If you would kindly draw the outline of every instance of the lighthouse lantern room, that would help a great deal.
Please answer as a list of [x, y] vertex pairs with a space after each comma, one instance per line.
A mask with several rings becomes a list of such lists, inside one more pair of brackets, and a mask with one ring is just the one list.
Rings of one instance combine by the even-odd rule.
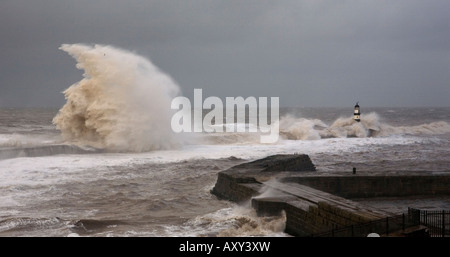
[[354, 107], [354, 120], [358, 122], [360, 122], [360, 107], [358, 103], [359, 103], [358, 101]]

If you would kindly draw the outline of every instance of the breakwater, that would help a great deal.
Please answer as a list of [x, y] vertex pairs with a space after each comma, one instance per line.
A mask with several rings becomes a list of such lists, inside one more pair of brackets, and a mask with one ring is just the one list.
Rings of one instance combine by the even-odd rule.
[[100, 149], [88, 148], [84, 148], [73, 145], [59, 144], [57, 145], [46, 145], [30, 147], [26, 147], [6, 148], [0, 149], [0, 160], [7, 159], [25, 157], [36, 157], [49, 156], [61, 154], [79, 154], [100, 153], [104, 151]]
[[236, 202], [250, 201], [259, 215], [278, 215], [284, 211], [286, 216], [286, 225], [285, 232], [295, 236], [307, 236], [342, 227], [383, 219], [394, 215], [388, 211], [379, 209], [350, 200], [351, 198], [394, 197], [417, 195], [426, 195], [430, 196], [450, 194], [450, 176], [445, 174], [435, 174], [431, 172], [413, 172], [405, 174], [405, 172], [381, 172], [371, 171], [357, 172], [347, 171], [328, 173], [318, 172], [307, 155], [295, 154], [291, 155], [276, 155], [267, 157], [263, 159], [235, 166], [227, 170], [219, 172], [217, 181], [211, 192], [221, 198]]

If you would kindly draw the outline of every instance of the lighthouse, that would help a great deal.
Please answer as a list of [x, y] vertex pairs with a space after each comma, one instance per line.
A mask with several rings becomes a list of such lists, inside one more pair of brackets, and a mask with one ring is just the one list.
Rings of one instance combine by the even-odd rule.
[[358, 101], [354, 107], [354, 120], [358, 122], [360, 122], [360, 107], [358, 103], [359, 103]]

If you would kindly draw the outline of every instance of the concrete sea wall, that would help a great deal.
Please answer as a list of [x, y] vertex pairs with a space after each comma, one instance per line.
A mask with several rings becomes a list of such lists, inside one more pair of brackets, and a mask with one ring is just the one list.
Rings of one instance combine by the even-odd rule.
[[286, 225], [285, 232], [295, 236], [307, 236], [342, 227], [385, 218], [394, 215], [386, 211], [378, 209], [350, 200], [350, 198], [389, 197], [419, 195], [448, 195], [450, 191], [450, 176], [445, 174], [404, 174], [396, 173], [388, 174], [381, 172], [369, 172], [354, 174], [350, 172], [342, 172], [334, 176], [316, 171], [308, 156], [295, 154], [293, 155], [276, 155], [252, 162], [235, 166], [227, 170], [219, 172], [217, 182], [211, 192], [221, 198], [236, 202], [251, 201], [253, 206], [259, 215], [278, 215], [283, 211], [286, 216]]
[[329, 193], [334, 194], [347, 198], [360, 198], [383, 197], [395, 197], [417, 195], [450, 195], [450, 176], [445, 174], [435, 175], [388, 175], [380, 174], [382, 175], [330, 176], [324, 176], [294, 177], [285, 178], [281, 180], [297, 183], [315, 188]]

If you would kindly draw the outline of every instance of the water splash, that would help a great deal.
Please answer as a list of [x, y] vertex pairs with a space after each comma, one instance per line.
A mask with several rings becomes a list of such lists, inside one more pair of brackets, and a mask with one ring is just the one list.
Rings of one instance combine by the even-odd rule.
[[450, 133], [450, 124], [444, 121], [440, 121], [414, 126], [392, 126], [383, 122], [377, 113], [373, 112], [365, 115], [361, 122], [354, 121], [352, 117], [343, 117], [337, 118], [330, 126], [317, 119], [312, 119], [298, 118], [291, 115], [287, 115], [281, 118], [280, 123], [280, 133], [283, 138], [293, 140], [311, 140], [327, 138], [341, 138], [356, 137], [360, 138], [371, 137], [384, 137], [396, 135], [433, 135]]
[[127, 51], [110, 46], [104, 45], [63, 44], [60, 48], [77, 60], [76, 68], [84, 70], [84, 78], [63, 92], [67, 101], [54, 118], [53, 122], [61, 132], [64, 139], [73, 144], [90, 146], [111, 151], [128, 152], [139, 152], [174, 148], [180, 144], [170, 128], [171, 109], [170, 105], [171, 99], [179, 93], [179, 86], [166, 74], [161, 71], [146, 58]]

